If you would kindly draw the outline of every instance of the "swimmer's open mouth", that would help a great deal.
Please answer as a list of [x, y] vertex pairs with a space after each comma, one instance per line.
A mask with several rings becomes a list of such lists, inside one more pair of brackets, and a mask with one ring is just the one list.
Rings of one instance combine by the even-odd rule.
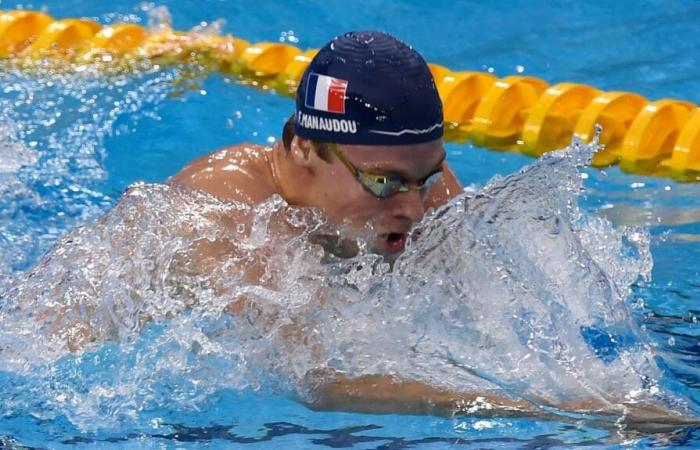
[[385, 251], [391, 253], [399, 252], [404, 250], [407, 238], [407, 233], [403, 233], [391, 232], [392, 233], [387, 233], [380, 236], [380, 240], [381, 240]]
[[387, 241], [391, 243], [398, 241], [404, 237], [406, 235], [402, 233], [388, 233], [386, 237]]

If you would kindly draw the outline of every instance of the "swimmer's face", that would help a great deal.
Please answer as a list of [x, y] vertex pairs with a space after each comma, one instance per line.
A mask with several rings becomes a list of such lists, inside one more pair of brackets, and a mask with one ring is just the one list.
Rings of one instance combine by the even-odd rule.
[[398, 192], [387, 197], [381, 198], [371, 192], [359, 182], [352, 170], [336, 156], [332, 156], [329, 162], [318, 159], [314, 175], [313, 204], [324, 210], [331, 221], [343, 225], [353, 231], [369, 231], [368, 239], [371, 243], [373, 250], [386, 255], [396, 255], [404, 249], [408, 234], [413, 224], [421, 220], [425, 212], [426, 199], [431, 195], [429, 188], [420, 189], [420, 184], [430, 175], [440, 169], [445, 157], [442, 139], [427, 143], [410, 145], [389, 146], [338, 145], [337, 149], [345, 156], [347, 162], [359, 170], [373, 174], [386, 174], [395, 180], [397, 176], [412, 188], [406, 192]]

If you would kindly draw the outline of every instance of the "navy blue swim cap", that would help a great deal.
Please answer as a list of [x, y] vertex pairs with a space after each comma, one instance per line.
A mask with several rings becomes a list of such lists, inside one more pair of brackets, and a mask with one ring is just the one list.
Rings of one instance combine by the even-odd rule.
[[432, 75], [425, 61], [413, 48], [385, 33], [374, 31], [349, 32], [334, 39], [320, 50], [311, 62], [302, 77], [296, 96], [296, 116], [295, 135], [320, 142], [363, 145], [400, 145], [424, 143], [443, 137], [443, 117], [442, 104]]

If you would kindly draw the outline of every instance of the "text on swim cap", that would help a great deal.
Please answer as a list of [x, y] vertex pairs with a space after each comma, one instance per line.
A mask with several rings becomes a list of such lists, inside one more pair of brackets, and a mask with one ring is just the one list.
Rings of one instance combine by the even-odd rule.
[[334, 132], [353, 134], [357, 133], [357, 121], [341, 119], [343, 120], [325, 118], [307, 114], [299, 111], [297, 120], [301, 127], [309, 129]]

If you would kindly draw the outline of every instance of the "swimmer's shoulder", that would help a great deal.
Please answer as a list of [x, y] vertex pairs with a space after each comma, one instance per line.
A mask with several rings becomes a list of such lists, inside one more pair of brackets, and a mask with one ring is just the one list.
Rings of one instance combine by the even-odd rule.
[[227, 147], [203, 156], [190, 163], [168, 180], [169, 183], [189, 186], [209, 193], [223, 199], [253, 204], [260, 203], [277, 192], [270, 166], [272, 148], [254, 144], [243, 143], [243, 144]]

